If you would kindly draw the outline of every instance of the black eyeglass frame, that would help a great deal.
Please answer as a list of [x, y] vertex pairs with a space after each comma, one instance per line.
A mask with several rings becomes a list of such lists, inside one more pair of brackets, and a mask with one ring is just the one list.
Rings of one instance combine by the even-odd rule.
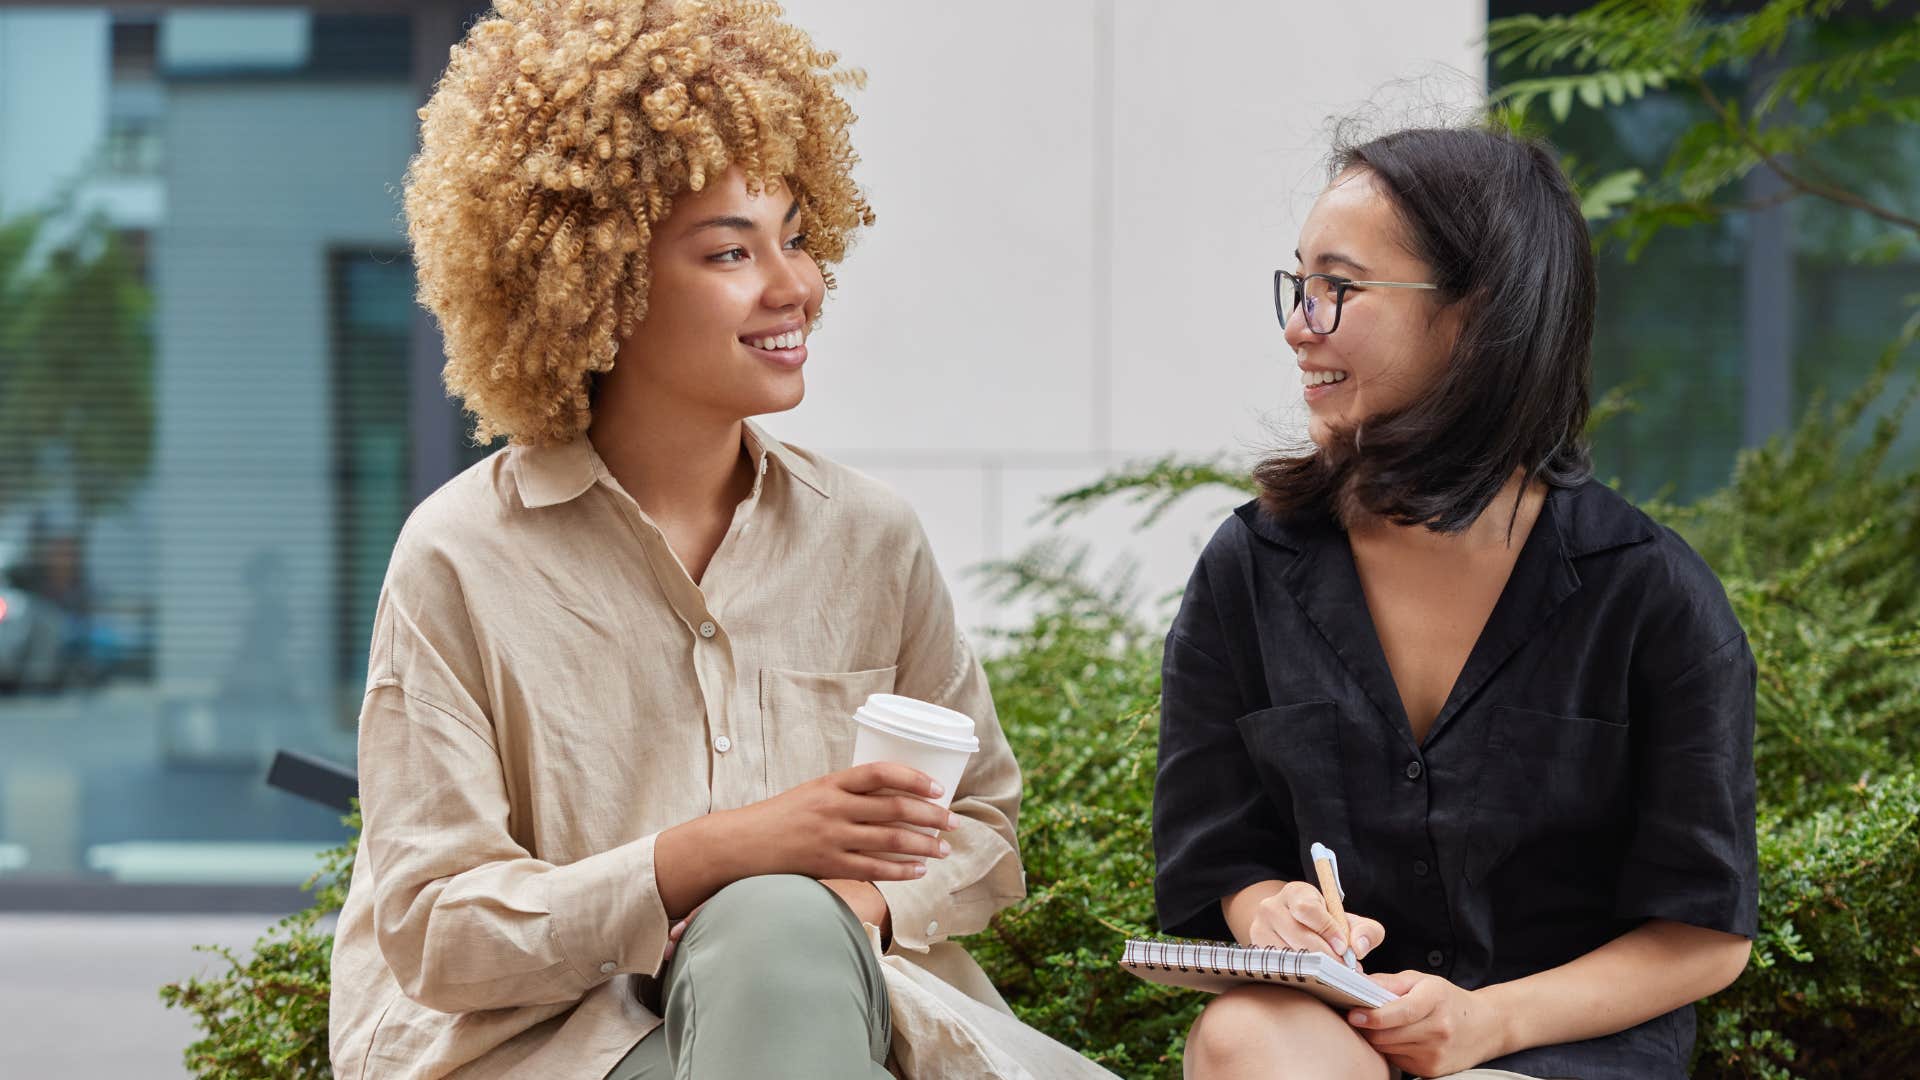
[[[1307, 281], [1316, 278], [1328, 281], [1333, 289], [1334, 317], [1332, 325], [1325, 331], [1315, 330], [1309, 322], [1306, 327], [1310, 332], [1324, 336], [1334, 333], [1338, 328], [1347, 290], [1351, 288], [1370, 288], [1375, 287], [1432, 290], [1440, 288], [1437, 284], [1429, 283], [1359, 280], [1328, 274], [1318, 273], [1301, 276], [1284, 270], [1276, 270], [1274, 276], [1274, 301], [1277, 316], [1284, 330], [1290, 315], [1286, 292], [1289, 281], [1302, 298], [1300, 307], [1305, 305]], [[1308, 318], [1303, 313], [1303, 323]]]

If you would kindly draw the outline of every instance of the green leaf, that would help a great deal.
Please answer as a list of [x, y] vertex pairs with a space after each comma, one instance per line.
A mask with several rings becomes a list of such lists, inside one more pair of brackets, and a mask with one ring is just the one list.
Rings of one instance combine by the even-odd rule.
[[1551, 115], [1556, 122], [1563, 122], [1570, 116], [1573, 94], [1573, 85], [1569, 83], [1561, 83], [1551, 91], [1549, 101]]
[[1617, 207], [1634, 199], [1639, 193], [1645, 178], [1642, 171], [1636, 168], [1619, 171], [1608, 175], [1586, 187], [1581, 193], [1581, 211], [1584, 218], [1591, 222], [1603, 219], [1611, 215]]

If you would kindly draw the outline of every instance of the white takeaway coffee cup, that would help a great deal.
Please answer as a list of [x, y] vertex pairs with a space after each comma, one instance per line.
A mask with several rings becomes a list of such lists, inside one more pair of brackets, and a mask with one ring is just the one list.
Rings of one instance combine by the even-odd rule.
[[[943, 807], [949, 806], [969, 760], [979, 745], [973, 720], [965, 714], [916, 699], [890, 694], [872, 694], [854, 713], [856, 728], [852, 765], [883, 761], [905, 764], [927, 774], [942, 787], [942, 796], [933, 801]], [[937, 830], [911, 826], [932, 836]], [[887, 856], [903, 860], [907, 856]]]

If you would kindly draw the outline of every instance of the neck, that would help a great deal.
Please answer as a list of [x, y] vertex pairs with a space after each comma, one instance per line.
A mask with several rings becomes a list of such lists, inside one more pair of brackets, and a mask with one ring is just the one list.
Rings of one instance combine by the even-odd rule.
[[1524, 542], [1545, 495], [1545, 485], [1538, 482], [1528, 483], [1525, 472], [1517, 469], [1478, 517], [1462, 532], [1451, 534], [1434, 532], [1421, 525], [1400, 525], [1372, 515], [1348, 528], [1355, 538], [1400, 546], [1436, 550], [1475, 551], [1493, 548], [1517, 547]]
[[728, 510], [743, 498], [751, 484], [752, 467], [744, 451], [744, 427], [742, 419], [719, 416], [609, 378], [603, 383], [588, 435], [596, 451], [621, 487], [650, 515], [658, 519], [683, 519]]

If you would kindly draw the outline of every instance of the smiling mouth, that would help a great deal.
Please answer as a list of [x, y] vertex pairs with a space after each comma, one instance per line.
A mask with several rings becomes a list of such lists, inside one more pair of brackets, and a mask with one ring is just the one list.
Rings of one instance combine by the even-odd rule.
[[1301, 370], [1301, 383], [1303, 387], [1310, 388], [1338, 383], [1346, 380], [1349, 376], [1348, 372], [1335, 370], [1323, 370], [1319, 371]]
[[768, 351], [778, 351], [796, 348], [804, 343], [806, 333], [802, 330], [793, 330], [782, 334], [758, 338], [742, 337], [738, 340], [751, 347]]

